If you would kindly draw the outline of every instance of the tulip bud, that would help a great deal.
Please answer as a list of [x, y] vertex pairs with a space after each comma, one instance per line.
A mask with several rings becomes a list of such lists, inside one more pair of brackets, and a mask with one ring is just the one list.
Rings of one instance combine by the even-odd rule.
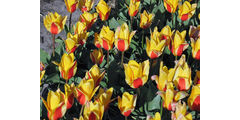
[[92, 100], [89, 104], [85, 105], [84, 110], [84, 114], [83, 112], [84, 116], [84, 119], [87, 120], [102, 120], [102, 119], [104, 112], [104, 105], [103, 105], [100, 103], [96, 101], [92, 102]]
[[129, 16], [133, 17], [134, 15], [135, 17], [138, 12], [140, 3], [140, 0], [130, 0], [130, 4], [128, 8], [128, 12]]
[[94, 4], [94, 0], [80, 0], [79, 3], [79, 9], [83, 12], [87, 12], [91, 10]]
[[103, 21], [107, 20], [110, 14], [111, 9], [104, 0], [100, 0], [96, 8], [96, 10], [98, 13], [101, 20]]
[[148, 28], [152, 23], [152, 20], [154, 16], [154, 14], [148, 14], [145, 9], [144, 11], [140, 16], [140, 27], [144, 29]]
[[200, 85], [195, 85], [197, 86], [193, 86], [192, 89], [192, 90], [187, 102], [188, 102], [188, 105], [191, 110], [200, 111]]
[[122, 115], [126, 116], [126, 117], [130, 115], [132, 111], [134, 111], [136, 105], [137, 95], [132, 95], [127, 92], [124, 92], [122, 96], [122, 99], [119, 95], [118, 98], [118, 107], [120, 110]]
[[173, 39], [171, 40], [168, 47], [171, 52], [172, 52], [174, 56], [181, 56], [184, 50], [186, 50], [188, 46], [188, 44], [185, 40], [186, 32], [186, 30], [182, 31], [181, 33], [177, 30], [172, 36]]
[[192, 17], [195, 12], [197, 5], [196, 3], [191, 5], [188, 1], [186, 1], [182, 4], [184, 5], [179, 5], [178, 16], [182, 21], [185, 21]]
[[106, 50], [108, 51], [112, 49], [113, 48], [114, 36], [114, 32], [111, 30], [110, 29], [108, 26], [103, 26], [99, 35], [97, 33], [95, 34], [96, 40], [97, 38], [101, 46], [102, 47]]
[[85, 22], [87, 27], [87, 29], [88, 31], [95, 22], [96, 22], [98, 14], [96, 13], [90, 14], [92, 13], [86, 12], [84, 12], [84, 13], [80, 15], [80, 20], [81, 22]]
[[177, 9], [179, 0], [164, 0], [164, 6], [166, 10], [170, 13], [175, 13], [176, 9]]
[[90, 57], [93, 63], [95, 64], [99, 64], [100, 65], [104, 59], [103, 53], [102, 49], [94, 49], [93, 52], [90, 53]]
[[73, 13], [75, 11], [78, 6], [78, 0], [64, 0], [66, 5], [67, 9], [68, 12]]

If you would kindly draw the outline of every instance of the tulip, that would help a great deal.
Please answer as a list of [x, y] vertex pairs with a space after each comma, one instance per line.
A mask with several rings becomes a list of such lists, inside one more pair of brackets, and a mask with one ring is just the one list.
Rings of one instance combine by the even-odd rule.
[[96, 8], [96, 10], [98, 13], [101, 20], [103, 21], [107, 20], [110, 14], [111, 8], [111, 6], [110, 8], [104, 0], [100, 0]]
[[140, 27], [144, 29], [148, 28], [152, 23], [152, 19], [154, 18], [154, 14], [148, 14], [145, 9], [144, 11], [140, 16]]
[[107, 110], [108, 108], [109, 103], [113, 101], [114, 99], [111, 100], [112, 95], [113, 91], [113, 88], [112, 87], [110, 88], [106, 90], [105, 90], [101, 88], [100, 89], [98, 94], [96, 98], [96, 101], [100, 102], [103, 106], [104, 104], [104, 109]]
[[139, 88], [139, 87], [144, 85], [147, 81], [148, 80], [149, 68], [150, 70], [149, 60], [147, 60], [142, 63], [137, 63], [136, 61], [132, 60], [131, 60], [127, 63], [129, 64], [124, 64], [125, 78], [125, 80], [128, 85], [133, 88]]
[[118, 98], [118, 108], [120, 109], [122, 116], [123, 114], [126, 118], [127, 117], [132, 113], [130, 112], [134, 111], [136, 105], [137, 95], [132, 95], [127, 92], [124, 92], [122, 96], [122, 99], [119, 95]]
[[89, 34], [90, 33], [85, 30], [87, 30], [87, 26], [85, 22], [81, 22], [79, 20], [76, 24], [76, 28], [75, 26], [74, 29], [75, 34], [77, 34], [78, 35], [77, 44], [84, 45], [86, 42], [87, 38]]
[[164, 0], [164, 6], [166, 10], [170, 13], [175, 13], [176, 9], [177, 9], [179, 0]]
[[129, 16], [133, 17], [134, 15], [135, 17], [138, 12], [140, 3], [140, 0], [130, 0], [130, 4], [128, 8], [128, 12]]
[[94, 35], [94, 44], [97, 48], [101, 48], [100, 40], [101, 42], [101, 40], [98, 34], [96, 32]]
[[80, 0], [79, 3], [79, 8], [82, 12], [86, 12], [91, 10], [94, 4], [94, 0]]
[[69, 53], [73, 53], [79, 45], [77, 42], [78, 40], [78, 35], [77, 34], [73, 35], [70, 33], [67, 34], [67, 39], [63, 42], [65, 42], [66, 51]]
[[51, 89], [48, 93], [47, 100], [46, 102], [43, 97], [42, 100], [48, 112], [48, 116], [49, 120], [57, 120], [64, 116], [65, 113], [67, 109], [64, 99], [65, 99], [65, 97], [64, 93], [61, 92], [59, 88], [56, 92], [51, 91]]
[[187, 113], [187, 108], [185, 103], [184, 101], [182, 105], [180, 100], [176, 106], [176, 110], [173, 114], [172, 112], [172, 120], [192, 120], [192, 114], [191, 113]]
[[197, 40], [200, 36], [200, 25], [196, 27], [194, 26], [190, 26], [189, 33], [190, 40], [191, 39]]
[[40, 71], [43, 71], [45, 69], [45, 65], [41, 62], [40, 63]]
[[161, 116], [159, 112], [156, 112], [154, 117], [147, 118], [147, 120], [161, 120]]
[[167, 85], [168, 82], [172, 82], [173, 77], [175, 72], [175, 68], [171, 68], [168, 70], [167, 66], [163, 66], [163, 61], [161, 61], [159, 71], [159, 76], [155, 75], [151, 77], [153, 81], [154, 79], [157, 84], [157, 86], [158, 90], [162, 91], [166, 91]]
[[103, 52], [102, 49], [94, 49], [93, 52], [90, 53], [90, 57], [93, 63], [95, 64], [99, 64], [100, 65], [103, 61], [105, 56], [103, 56]]
[[158, 29], [159, 28], [155, 27], [153, 33], [151, 31], [151, 39], [150, 41], [148, 37], [146, 37], [146, 51], [148, 56], [152, 59], [154, 59], [160, 56], [162, 53], [165, 47], [167, 41], [166, 40], [166, 36], [165, 38], [162, 34], [161, 36], [159, 31], [158, 33]]
[[80, 17], [80, 21], [83, 22], [85, 22], [87, 26], [87, 30], [89, 30], [94, 23], [96, 22], [98, 14], [96, 13], [90, 14], [92, 13], [86, 12], [84, 12]]
[[74, 84], [69, 85], [67, 84], [64, 85], [65, 91], [65, 102], [68, 110], [69, 109], [72, 107], [72, 106], [74, 102], [74, 92], [75, 88]]
[[198, 85], [195, 86], [194, 87], [193, 85], [192, 90], [187, 102], [188, 102], [188, 105], [190, 109], [196, 111], [200, 111], [200, 86]]
[[87, 79], [82, 79], [77, 87], [75, 87], [75, 89], [74, 94], [78, 101], [81, 105], [85, 105], [86, 102], [90, 102], [93, 96], [97, 90], [98, 90], [99, 86], [95, 87], [94, 82], [94, 80], [93, 79], [85, 80]]
[[99, 42], [101, 46], [102, 47], [106, 50], [108, 51], [112, 49], [113, 48], [114, 36], [114, 32], [111, 30], [110, 29], [108, 26], [103, 26], [99, 35], [96, 33], [95, 35]]
[[57, 65], [59, 68], [60, 74], [61, 72], [61, 77], [66, 80], [66, 82], [75, 75], [75, 74], [77, 70], [77, 63], [78, 62], [74, 61], [74, 57], [75, 58], [73, 53], [68, 54], [64, 53], [61, 59], [61, 62], [60, 63], [54, 62], [53, 63]]
[[194, 85], [200, 85], [200, 71], [197, 71], [194, 79]]
[[191, 69], [188, 65], [185, 59], [185, 55], [182, 55], [178, 62], [177, 67], [176, 65], [176, 69], [173, 79], [173, 81], [178, 90], [183, 91], [189, 90], [190, 87], [192, 83], [191, 76]]
[[187, 49], [188, 45], [189, 44], [185, 41], [186, 31], [187, 30], [182, 31], [181, 33], [177, 30], [172, 36], [173, 39], [171, 40], [168, 46], [169, 50], [173, 53], [174, 56], [181, 56], [183, 51]]
[[178, 16], [182, 21], [185, 21], [192, 17], [195, 12], [197, 5], [196, 3], [191, 5], [188, 1], [186, 1], [181, 5], [179, 5]]
[[67, 9], [68, 12], [73, 13], [75, 11], [78, 6], [78, 0], [64, 0], [66, 5]]
[[169, 45], [171, 40], [172, 33], [171, 28], [167, 25], [163, 28], [162, 29], [160, 33], [162, 36], [161, 38], [162, 40], [165, 39], [167, 40], [166, 45]]
[[104, 112], [104, 105], [103, 105], [100, 103], [96, 101], [94, 102], [91, 101], [88, 105], [87, 103], [86, 106], [84, 108], [84, 114], [83, 112], [84, 116], [84, 120], [102, 120], [102, 119]]
[[194, 26], [190, 26], [189, 32], [189, 36], [191, 41], [192, 53], [193, 58], [198, 59], [196, 60], [200, 60], [200, 26], [196, 27]]
[[94, 81], [94, 83], [95, 87], [99, 85], [100, 81], [104, 78], [105, 71], [101, 73], [99, 68], [97, 64], [96, 64], [93, 66], [92, 67], [89, 71], [86, 72], [85, 79], [89, 80], [87, 79], [93, 79]]
[[40, 72], [40, 86], [41, 84], [41, 80], [43, 79], [45, 72], [45, 70], [44, 70]]

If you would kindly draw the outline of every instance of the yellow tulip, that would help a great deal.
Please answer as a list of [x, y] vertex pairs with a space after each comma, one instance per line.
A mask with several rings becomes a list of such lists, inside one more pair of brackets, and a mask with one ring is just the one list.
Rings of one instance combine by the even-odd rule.
[[124, 92], [122, 96], [122, 99], [119, 95], [118, 98], [118, 107], [120, 110], [122, 115], [126, 116], [126, 117], [130, 115], [132, 111], [134, 111], [136, 104], [137, 99], [137, 95], [132, 95], [127, 92]]
[[148, 28], [152, 23], [152, 19], [154, 18], [154, 14], [148, 14], [145, 9], [144, 11], [140, 16], [140, 27], [144, 29]]
[[188, 105], [191, 110], [200, 111], [200, 86], [198, 85], [195, 86], [194, 87], [193, 85], [192, 90], [187, 102], [188, 102]]
[[176, 69], [173, 79], [173, 81], [178, 90], [183, 91], [189, 90], [192, 83], [191, 76], [191, 69], [188, 65], [185, 59], [185, 55], [182, 55], [178, 62], [177, 67], [176, 65]]
[[92, 13], [86, 12], [84, 12], [84, 13], [80, 15], [80, 20], [81, 22], [85, 22], [87, 27], [87, 29], [88, 31], [95, 22], [96, 22], [98, 14], [96, 13], [90, 14]]
[[74, 102], [74, 92], [75, 88], [74, 84], [69, 85], [67, 84], [64, 85], [65, 91], [65, 102], [68, 110], [69, 109], [72, 107], [72, 106]]
[[129, 16], [133, 17], [134, 15], [135, 17], [138, 12], [140, 4], [140, 0], [130, 0], [130, 4], [128, 8], [128, 12]]
[[120, 26], [122, 27], [118, 27], [116, 30], [115, 35], [115, 45], [119, 51], [123, 52], [124, 51], [125, 51], [129, 48], [131, 41], [132, 38], [136, 32], [137, 31], [133, 31], [130, 33], [128, 26], [126, 23], [124, 23]]
[[171, 40], [172, 34], [171, 28], [167, 25], [163, 28], [162, 29], [160, 33], [162, 36], [161, 38], [162, 40], [165, 39], [167, 40], [166, 45], [169, 45]]
[[80, 0], [79, 3], [79, 8], [82, 12], [89, 11], [91, 10], [94, 4], [94, 0]]
[[95, 49], [90, 53], [90, 57], [93, 63], [95, 64], [99, 64], [100, 65], [104, 59], [105, 55], [104, 57], [102, 49]]
[[43, 71], [45, 69], [45, 65], [41, 62], [40, 63], [40, 71]]
[[79, 45], [77, 42], [78, 42], [78, 35], [77, 34], [73, 35], [70, 33], [67, 34], [67, 39], [63, 42], [65, 42], [66, 51], [69, 53], [73, 53]]
[[100, 40], [101, 42], [101, 40], [98, 34], [96, 32], [94, 35], [94, 44], [97, 48], [101, 48]]
[[197, 40], [200, 36], [200, 25], [199, 25], [196, 27], [191, 25], [189, 31], [189, 35], [190, 39], [193, 38], [191, 39]]
[[73, 60], [75, 59], [75, 58], [73, 53], [68, 54], [64, 53], [61, 59], [61, 62], [60, 63], [52, 62], [57, 65], [58, 65], [60, 73], [61, 73], [61, 77], [67, 81], [74, 76], [77, 70], [77, 62]]
[[191, 113], [187, 113], [187, 108], [185, 102], [183, 102], [183, 105], [180, 100], [176, 106], [176, 110], [173, 114], [172, 112], [172, 119], [177, 120], [192, 120], [192, 114]]
[[165, 37], [158, 32], [158, 28], [156, 27], [155, 27], [153, 32], [151, 31], [150, 30], [151, 36], [150, 40], [151, 39], [150, 41], [148, 37], [146, 37], [146, 51], [148, 56], [152, 59], [154, 59], [160, 56], [162, 53], [165, 47], [167, 40], [166, 42], [166, 37]]
[[64, 0], [66, 5], [67, 9], [68, 12], [73, 13], [75, 11], [78, 6], [78, 0]]
[[99, 85], [100, 81], [104, 78], [105, 71], [101, 73], [99, 68], [97, 64], [96, 64], [93, 66], [92, 67], [89, 71], [87, 71], [85, 75], [85, 79], [93, 79], [94, 81], [94, 83], [95, 87]]
[[197, 5], [196, 3], [191, 5], [188, 1], [186, 1], [181, 5], [179, 5], [178, 16], [182, 21], [185, 21], [192, 17], [195, 12]]
[[96, 10], [98, 13], [101, 20], [103, 21], [107, 20], [110, 14], [111, 8], [111, 6], [110, 8], [104, 0], [100, 0], [96, 8]]
[[188, 46], [188, 44], [185, 39], [186, 34], [186, 30], [182, 31], [181, 34], [178, 30], [173, 32], [174, 34], [172, 36], [173, 39], [171, 40], [168, 46], [169, 50], [173, 53], [174, 56], [181, 56], [184, 50], [186, 50]]
[[139, 87], [144, 85], [147, 82], [149, 73], [150, 66], [149, 64], [149, 60], [147, 60], [142, 63], [137, 63], [136, 61], [132, 60], [131, 60], [127, 63], [129, 64], [124, 64], [125, 78], [126, 83], [131, 87], [134, 88], [139, 88]]
[[179, 0], [164, 0], [164, 6], [166, 10], [170, 13], [175, 13], [176, 9], [177, 9]]
[[103, 26], [99, 35], [96, 33], [95, 34], [96, 39], [98, 39], [98, 41], [103, 48], [108, 51], [112, 49], [113, 48], [114, 36], [114, 32], [111, 30], [110, 29], [108, 26]]
[[114, 99], [111, 100], [112, 95], [113, 91], [113, 88], [112, 87], [110, 88], [106, 90], [105, 90], [101, 88], [100, 89], [98, 94], [96, 98], [96, 101], [100, 102], [103, 106], [104, 104], [104, 109], [107, 110], [108, 108], [109, 103], [113, 101]]
[[158, 90], [162, 91], [166, 91], [167, 87], [167, 83], [170, 82], [172, 82], [173, 77], [175, 72], [175, 68], [171, 68], [168, 70], [167, 66], [163, 66], [163, 61], [161, 61], [159, 71], [159, 76], [157, 75], [155, 75], [151, 77], [153, 81], [154, 79], [157, 84], [157, 86]]
[[90, 33], [85, 30], [87, 30], [87, 26], [85, 22], [80, 22], [79, 20], [76, 24], [76, 28], [75, 26], [74, 29], [75, 34], [79, 35], [78, 36], [77, 43], [81, 45], [84, 45], [86, 42], [87, 38], [89, 34]]
[[65, 22], [66, 24], [67, 16], [63, 17], [56, 12], [54, 14], [50, 12], [50, 13], [43, 18], [45, 28], [52, 34], [56, 35], [57, 34], [61, 32], [64, 28]]
[[94, 82], [94, 80], [93, 79], [85, 80], [87, 79], [82, 79], [79, 84], [79, 85], [75, 87], [75, 91], [74, 92], [75, 96], [80, 104], [83, 105], [87, 102], [90, 102], [93, 96], [97, 90], [98, 90], [99, 86], [95, 87]]
[[159, 112], [156, 112], [154, 117], [151, 117], [146, 120], [161, 120], [161, 116]]
[[196, 60], [200, 60], [200, 26], [196, 27], [194, 26], [190, 26], [189, 32], [189, 36], [191, 41], [192, 53], [193, 58], [198, 59]]
[[194, 85], [200, 85], [200, 71], [197, 71], [194, 79]]
[[45, 72], [45, 70], [44, 70], [40, 72], [40, 86], [41, 84], [41, 80], [43, 79]]
[[84, 113], [84, 120], [102, 120], [102, 119], [104, 112], [104, 105], [103, 105], [100, 103], [96, 101], [94, 102], [91, 101], [90, 103], [85, 105], [83, 115]]
[[61, 92], [59, 88], [58, 90], [54, 92], [50, 90], [48, 93], [47, 100], [46, 102], [43, 97], [42, 100], [48, 112], [48, 116], [49, 120], [57, 120], [64, 116], [65, 113], [67, 109], [66, 105], [64, 99], [65, 101], [65, 97], [64, 93]]

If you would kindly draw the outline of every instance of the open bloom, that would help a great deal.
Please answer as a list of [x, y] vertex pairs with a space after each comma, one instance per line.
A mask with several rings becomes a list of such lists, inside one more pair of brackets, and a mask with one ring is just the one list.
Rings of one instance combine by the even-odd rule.
[[176, 110], [173, 114], [172, 112], [172, 120], [192, 120], [192, 114], [191, 113], [187, 113], [187, 108], [185, 103], [184, 101], [182, 105], [181, 101], [179, 101], [176, 106]]
[[164, 0], [164, 6], [166, 10], [170, 13], [175, 13], [176, 9], [177, 9], [179, 0]]
[[75, 87], [74, 84], [69, 85], [67, 84], [64, 85], [65, 91], [65, 102], [68, 110], [69, 109], [72, 107], [72, 106], [74, 102], [74, 91]]
[[187, 102], [188, 102], [188, 105], [191, 110], [200, 111], [200, 86], [198, 85], [195, 86], [194, 87], [193, 85], [192, 90]]
[[59, 68], [60, 74], [61, 72], [61, 77], [67, 81], [68, 80], [74, 76], [77, 70], [77, 62], [73, 60], [75, 59], [75, 58], [73, 53], [67, 54], [68, 53], [64, 53], [61, 59], [61, 62], [60, 63], [54, 62], [53, 63], [57, 65]]
[[129, 64], [124, 64], [125, 80], [128, 85], [133, 88], [138, 88], [142, 86], [147, 82], [149, 73], [150, 66], [149, 64], [149, 60], [147, 60], [142, 63], [137, 63], [136, 61], [132, 60], [131, 60], [127, 63]]
[[101, 88], [100, 88], [99, 92], [96, 98], [96, 101], [100, 102], [103, 106], [104, 104], [104, 109], [107, 110], [108, 108], [109, 103], [113, 101], [114, 99], [111, 100], [112, 95], [113, 91], [113, 88], [112, 87], [106, 90]]
[[140, 0], [130, 0], [130, 4], [128, 8], [128, 12], [129, 16], [134, 17], [132, 16], [136, 16], [136, 14], [137, 14], [139, 10]]
[[155, 117], [150, 117], [146, 119], [148, 120], [161, 120], [161, 116], [159, 112], [156, 112], [154, 116]]
[[99, 86], [95, 87], [94, 82], [94, 80], [93, 79], [85, 80], [87, 79], [82, 79], [78, 86], [75, 87], [75, 96], [80, 104], [83, 105], [87, 102], [90, 102], [93, 96], [97, 90], [98, 90]]
[[154, 14], [148, 14], [145, 9], [144, 11], [140, 16], [140, 27], [144, 29], [148, 28], [152, 23], [152, 20], [154, 16]]
[[75, 11], [78, 6], [78, 0], [64, 0], [66, 5], [67, 9], [68, 12], [73, 13]]
[[173, 79], [173, 81], [178, 90], [183, 91], [189, 90], [190, 87], [192, 83], [191, 76], [191, 69], [188, 65], [185, 59], [185, 55], [182, 55], [177, 64], [175, 73]]
[[78, 35], [77, 34], [73, 35], [69, 32], [67, 35], [67, 39], [63, 42], [65, 42], [66, 51], [69, 53], [73, 53], [79, 45], [77, 42], [78, 42]]
[[114, 32], [111, 30], [110, 29], [108, 26], [103, 26], [99, 35], [96, 33], [95, 32], [95, 36], [96, 38], [94, 39], [98, 39], [98, 41], [103, 48], [108, 51], [112, 49], [113, 48], [114, 36]]
[[182, 21], [185, 21], [192, 17], [195, 12], [197, 5], [196, 3], [191, 5], [188, 1], [186, 1], [181, 5], [179, 5], [178, 16]]
[[169, 44], [168, 46], [169, 50], [173, 53], [174, 56], [181, 56], [184, 50], [186, 50], [188, 46], [188, 44], [185, 40], [186, 32], [186, 30], [185, 30], [180, 33], [177, 29], [177, 32], [176, 30], [172, 36], [172, 39]]
[[95, 22], [96, 22], [98, 14], [96, 13], [92, 13], [92, 14], [88, 12], [84, 12], [84, 13], [80, 15], [80, 20], [81, 22], [85, 22], [87, 27], [87, 29], [88, 31]]
[[104, 112], [104, 105], [96, 101], [92, 102], [92, 100], [90, 103], [85, 105], [83, 115], [84, 113], [84, 120], [102, 120], [102, 119]]
[[166, 39], [167, 41], [166, 40], [166, 45], [169, 45], [171, 40], [172, 34], [171, 28], [167, 25], [163, 28], [162, 28], [160, 33], [162, 37], [160, 38], [162, 39]]
[[100, 0], [96, 8], [96, 10], [98, 13], [101, 20], [103, 21], [107, 20], [110, 14], [111, 9], [104, 0]]
[[126, 117], [130, 115], [132, 111], [134, 111], [136, 105], [137, 95], [132, 95], [127, 92], [124, 92], [122, 96], [122, 99], [119, 95], [118, 98], [118, 107], [120, 110], [122, 115], [126, 116]]
[[43, 18], [45, 28], [52, 34], [56, 35], [57, 34], [61, 32], [64, 28], [65, 22], [66, 24], [67, 16], [63, 17], [56, 12], [54, 14], [50, 12], [50, 13]]
[[146, 51], [148, 56], [152, 59], [154, 59], [160, 56], [162, 53], [165, 47], [167, 40], [167, 38], [163, 35], [160, 34], [160, 32], [158, 32], [158, 28], [156, 27], [155, 26], [153, 33], [151, 30], [151, 37], [149, 41], [149, 39], [147, 36], [146, 39]]
[[130, 33], [128, 26], [126, 23], [124, 23], [120, 26], [122, 27], [118, 27], [116, 30], [115, 35], [115, 45], [118, 49], [118, 50], [122, 52], [127, 50], [129, 48], [130, 44], [132, 38], [136, 32], [137, 31], [133, 31]]
[[76, 26], [74, 26], [74, 33], [78, 35], [77, 44], [84, 45], [86, 42], [87, 38], [89, 34], [90, 33], [85, 30], [87, 30], [87, 26], [85, 22], [81, 22], [79, 20], [76, 24]]
[[99, 64], [100, 65], [104, 59], [104, 57], [102, 49], [94, 49], [90, 54], [90, 58], [94, 64]]
[[198, 59], [196, 60], [200, 60], [200, 26], [196, 27], [194, 26], [190, 26], [189, 32], [189, 36], [191, 41], [192, 53], [193, 58]]
[[79, 8], [82, 12], [89, 11], [92, 9], [94, 2], [94, 0], [80, 0], [79, 3]]
[[61, 90], [59, 88], [58, 90], [54, 92], [50, 90], [48, 93], [47, 100], [46, 102], [42, 97], [42, 100], [48, 112], [48, 116], [49, 120], [57, 120], [64, 116], [65, 113], [67, 109], [66, 105], [64, 99], [65, 101], [65, 96], [63, 92], [59, 91]]
[[100, 43], [101, 39], [99, 38], [99, 34], [95, 33], [94, 36], [94, 44], [97, 48], [101, 48], [101, 44]]
[[93, 79], [94, 81], [94, 83], [95, 87], [99, 85], [100, 81], [104, 78], [105, 71], [101, 73], [99, 68], [97, 64], [96, 64], [93, 66], [92, 67], [89, 71], [86, 72], [85, 79], [89, 80], [87, 79]]

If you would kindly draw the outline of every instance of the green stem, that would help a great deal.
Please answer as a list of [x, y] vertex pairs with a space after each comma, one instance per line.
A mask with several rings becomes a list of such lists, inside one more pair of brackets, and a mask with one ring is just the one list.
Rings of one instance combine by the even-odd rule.
[[161, 103], [160, 116], [162, 116], [163, 104], [162, 100], [163, 102], [162, 97], [160, 103]]
[[125, 116], [125, 120], [127, 120], [127, 116]]
[[122, 52], [121, 61], [121, 65], [123, 68], [123, 61], [124, 55], [124, 51]]
[[109, 69], [109, 49], [107, 52], [107, 63]]
[[175, 60], [177, 60], [177, 54], [175, 57]]
[[131, 21], [130, 19], [131, 25], [131, 31], [133, 31], [133, 25], [132, 27], [133, 21], [133, 17], [131, 15], [130, 17]]
[[142, 32], [142, 49], [144, 46], [144, 29]]
[[140, 96], [141, 92], [140, 94], [140, 88], [137, 88], [137, 94], [139, 98]]
[[71, 23], [72, 13], [70, 13], [69, 26], [69, 30], [71, 33]]
[[55, 54], [55, 34], [52, 34], [52, 37], [53, 45], [52, 47], [53, 51], [52, 53], [54, 58]]

